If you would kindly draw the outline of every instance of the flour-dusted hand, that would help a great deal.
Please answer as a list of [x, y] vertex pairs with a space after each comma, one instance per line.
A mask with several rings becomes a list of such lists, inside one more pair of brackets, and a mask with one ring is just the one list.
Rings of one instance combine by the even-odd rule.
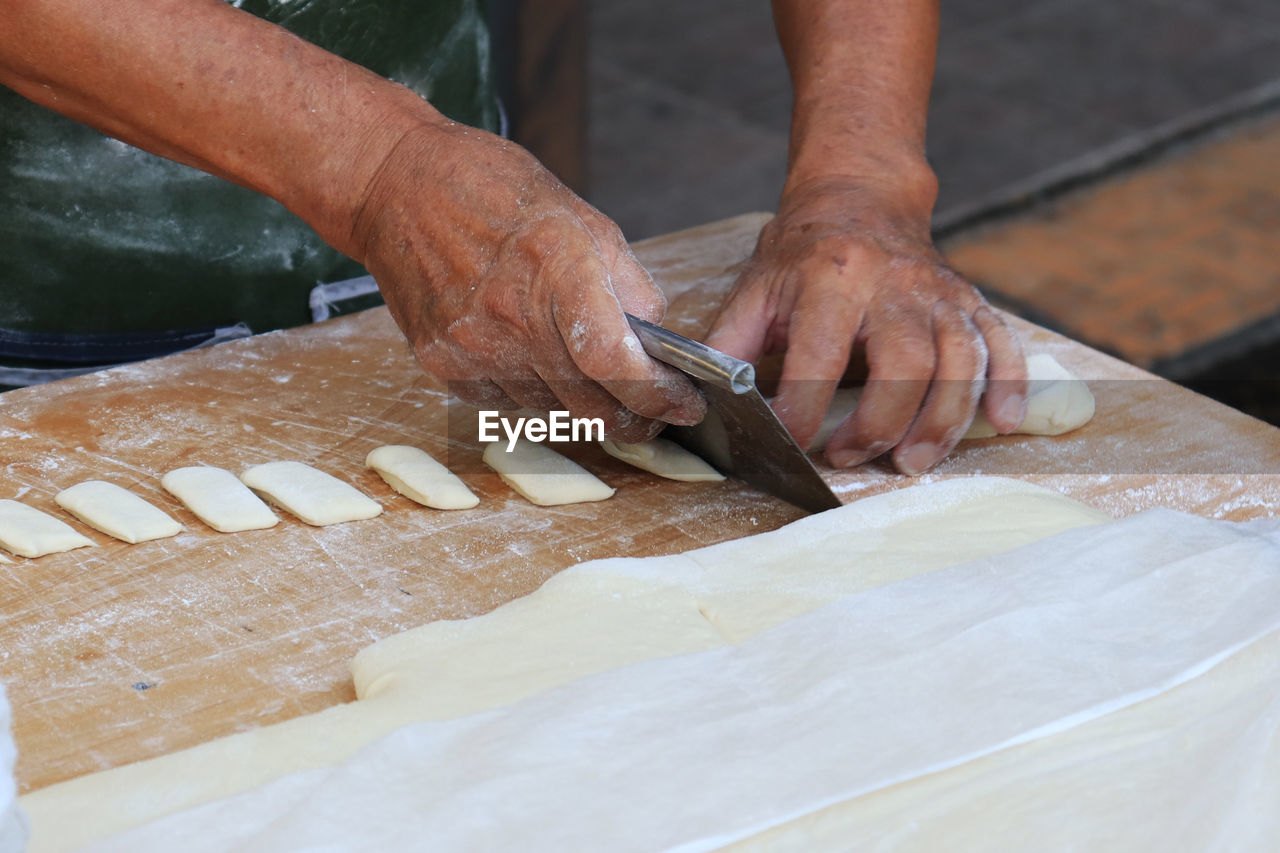
[[828, 441], [826, 458], [836, 466], [851, 466], [892, 450], [894, 463], [905, 473], [917, 474], [939, 462], [962, 436], [980, 400], [989, 419], [1001, 431], [1012, 430], [1021, 420], [1025, 396], [1025, 365], [1017, 339], [976, 291], [945, 264], [931, 242], [930, 221], [938, 183], [925, 157], [925, 127], [938, 30], [938, 0], [825, 0], [773, 0], [774, 17], [792, 78], [794, 104], [787, 179], [777, 217], [763, 229], [755, 254], [713, 327], [708, 343], [752, 361], [767, 351], [786, 351], [776, 409], [802, 446], [812, 442], [855, 345], [863, 349], [871, 371], [861, 405]]
[[32, 0], [6, 10], [0, 34], [0, 84], [147, 150], [211, 172], [271, 196], [309, 223], [330, 246], [364, 263], [383, 288], [388, 304], [424, 365], [478, 403], [565, 409], [579, 417], [602, 417], [615, 438], [648, 439], [662, 420], [687, 423], [699, 420], [705, 405], [685, 378], [645, 356], [622, 312], [658, 321], [664, 301], [611, 222], [561, 185], [525, 151], [490, 134], [453, 123], [413, 92], [220, 0]]
[[683, 376], [648, 357], [626, 322], [624, 311], [656, 323], [665, 311], [665, 298], [631, 252], [615, 224], [571, 192], [522, 148], [483, 131], [443, 121], [410, 133], [391, 151], [371, 186], [355, 224], [353, 244], [383, 290], [390, 309], [427, 371], [453, 382], [455, 391], [480, 406], [568, 409], [576, 416], [603, 417], [607, 432], [623, 440], [647, 440], [666, 422], [690, 424], [701, 419], [705, 403]]
[[864, 348], [870, 372], [861, 404], [828, 441], [827, 458], [834, 466], [852, 466], [892, 450], [896, 466], [905, 473], [918, 474], [940, 461], [962, 437], [982, 399], [983, 411], [998, 430], [1011, 431], [1021, 421], [1025, 397], [1025, 363], [1016, 336], [971, 285], [946, 265], [930, 241], [927, 215], [919, 215], [901, 190], [864, 181], [830, 179], [788, 189], [777, 217], [764, 227], [753, 257], [718, 316], [707, 343], [753, 362], [766, 352], [786, 351], [775, 409], [803, 447], [814, 438], [855, 345]]

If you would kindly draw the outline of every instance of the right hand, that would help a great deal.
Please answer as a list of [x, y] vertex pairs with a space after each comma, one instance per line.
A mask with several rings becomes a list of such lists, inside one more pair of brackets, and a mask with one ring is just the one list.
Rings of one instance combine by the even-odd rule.
[[498, 408], [568, 409], [576, 417], [601, 417], [610, 436], [622, 441], [646, 441], [666, 423], [691, 424], [701, 420], [706, 404], [684, 375], [649, 358], [627, 323], [624, 312], [658, 323], [667, 301], [629, 249], [616, 225], [566, 188], [522, 148], [486, 132], [449, 122], [410, 130], [386, 156], [364, 196], [350, 236], [357, 256], [378, 281], [392, 314], [427, 371], [450, 382], [450, 391], [477, 405]]

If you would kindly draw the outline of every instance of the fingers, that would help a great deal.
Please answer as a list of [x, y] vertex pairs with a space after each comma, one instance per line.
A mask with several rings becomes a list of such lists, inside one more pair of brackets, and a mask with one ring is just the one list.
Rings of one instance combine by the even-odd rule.
[[[571, 369], [593, 380], [631, 411], [643, 417], [681, 424], [696, 424], [705, 413], [705, 402], [686, 377], [650, 358], [626, 321], [618, 300], [604, 282], [587, 280], [558, 291], [552, 306], [552, 318], [572, 362], [551, 371], [558, 379], [572, 376]], [[622, 269], [619, 275], [623, 278], [638, 276], [635, 270]], [[592, 416], [603, 416], [604, 412], [588, 411]]]
[[[828, 441], [827, 460], [838, 467], [855, 465], [893, 449], [893, 464], [905, 474], [918, 475], [942, 461], [957, 444], [974, 415], [980, 399], [990, 406], [991, 395], [984, 377], [1000, 378], [1006, 395], [995, 404], [1003, 408], [1007, 423], [1020, 424], [1025, 406], [1025, 364], [1017, 338], [992, 309], [982, 305], [972, 316], [951, 302], [935, 302], [930, 319], [931, 341], [920, 336], [919, 324], [899, 323], [897, 338], [880, 344], [874, 334], [867, 346], [873, 369], [857, 410]], [[921, 376], [932, 359], [930, 380], [886, 378], [886, 376]], [[991, 346], [1002, 347], [1001, 362], [995, 365]]]
[[840, 379], [848, 363], [850, 353], [863, 318], [864, 304], [836, 278], [825, 288], [811, 286], [799, 298], [788, 325], [788, 343], [782, 374], [773, 406], [779, 418], [802, 448], [807, 449], [818, 432]]
[[763, 355], [773, 313], [767, 310], [768, 289], [755, 273], [749, 268], [739, 279], [718, 313], [704, 342], [708, 345], [729, 355], [756, 364]]
[[1006, 434], [1020, 426], [1026, 415], [1027, 387], [1026, 360], [1016, 334], [996, 311], [984, 304], [973, 313], [973, 321], [985, 341], [989, 356], [987, 389], [983, 399], [983, 409], [988, 419], [998, 432]]
[[626, 442], [644, 442], [656, 436], [666, 425], [663, 421], [643, 417], [622, 406], [612, 394], [591, 380], [560, 380], [550, 379], [547, 383], [566, 409], [575, 413], [591, 413], [591, 417], [600, 417], [603, 421], [605, 434], [614, 440]]
[[987, 349], [976, 326], [960, 308], [948, 302], [937, 302], [931, 314], [937, 357], [937, 365], [924, 404], [893, 453], [895, 466], [905, 474], [918, 475], [941, 461], [955, 446], [972, 420], [983, 389], [987, 366]]
[[891, 314], [887, 323], [882, 316], [866, 342], [870, 374], [856, 411], [833, 434], [827, 445], [826, 457], [834, 467], [851, 467], [885, 453], [902, 440], [924, 401], [937, 364], [937, 354], [929, 316], [916, 311], [905, 310], [895, 315]]
[[493, 382], [511, 399], [518, 403], [520, 407], [542, 412], [548, 412], [562, 408], [560, 400], [548, 385], [539, 378], [504, 378], [494, 378]]
[[419, 362], [428, 373], [447, 380], [449, 393], [461, 400], [479, 408], [489, 409], [512, 410], [520, 408], [520, 404], [491, 379], [484, 377], [483, 372], [471, 368], [445, 347], [434, 344], [421, 344], [415, 347], [415, 354]]
[[512, 410], [520, 408], [520, 405], [492, 381], [485, 379], [472, 379], [468, 380], [449, 380], [448, 385], [449, 392], [461, 400], [478, 408], [487, 409]]
[[634, 255], [616, 227], [608, 222], [608, 229], [604, 237], [598, 237], [605, 269], [609, 271], [609, 284], [622, 310], [627, 313], [653, 323], [659, 323], [665, 315], [667, 307], [666, 297]]

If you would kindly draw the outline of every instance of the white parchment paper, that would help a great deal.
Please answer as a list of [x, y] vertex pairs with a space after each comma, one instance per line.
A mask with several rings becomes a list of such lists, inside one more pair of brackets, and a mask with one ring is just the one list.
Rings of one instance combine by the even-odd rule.
[[25, 847], [27, 835], [26, 821], [16, 802], [16, 786], [13, 772], [16, 753], [10, 729], [11, 721], [10, 710], [3, 687], [0, 684], [0, 853], [20, 853]]
[[[453, 720], [405, 726], [334, 769], [294, 774], [254, 791], [183, 812], [114, 837], [94, 849], [214, 851], [489, 849], [703, 850], [765, 836], [817, 850], [824, 830], [833, 849], [853, 848], [861, 827], [880, 821], [912, 837], [928, 838], [928, 820], [953, 821], [949, 849], [1008, 849], [1000, 839], [1030, 833], [1038, 849], [1065, 849], [1090, 838], [1125, 840], [1113, 828], [1179, 827], [1180, 809], [1201, 808], [1200, 819], [1172, 839], [1229, 839], [1231, 849], [1276, 849], [1280, 842], [1274, 797], [1280, 766], [1275, 750], [1280, 712], [1280, 523], [1231, 525], [1159, 509], [1101, 527], [1074, 530], [1010, 552], [871, 589], [779, 625], [736, 646], [631, 665], [562, 685], [504, 708]], [[986, 803], [1018, 802], [1016, 811], [992, 811]], [[1076, 809], [1076, 796], [1098, 805]]]

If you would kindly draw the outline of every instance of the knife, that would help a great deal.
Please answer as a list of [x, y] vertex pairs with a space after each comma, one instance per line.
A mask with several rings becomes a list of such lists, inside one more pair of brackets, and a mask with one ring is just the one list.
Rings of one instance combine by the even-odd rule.
[[753, 365], [629, 314], [627, 319], [648, 355], [687, 374], [709, 403], [705, 420], [691, 427], [669, 425], [661, 434], [687, 448], [723, 472], [810, 512], [820, 512], [842, 504], [756, 388]]

